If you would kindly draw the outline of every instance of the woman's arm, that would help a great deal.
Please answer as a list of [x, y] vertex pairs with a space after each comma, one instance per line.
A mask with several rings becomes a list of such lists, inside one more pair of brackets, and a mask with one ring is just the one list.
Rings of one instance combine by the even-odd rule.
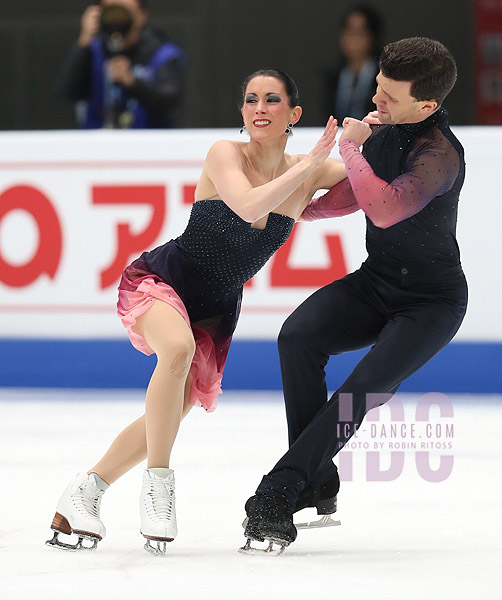
[[336, 160], [332, 158], [327, 158], [324, 162], [313, 175], [311, 179], [310, 191], [312, 196], [319, 190], [331, 189], [343, 180], [347, 178], [347, 172], [344, 163], [339, 160]]
[[271, 212], [285, 200], [313, 174], [325, 161], [335, 144], [337, 129], [336, 121], [330, 116], [323, 134], [311, 152], [280, 176], [273, 180], [260, 186], [253, 187], [244, 171], [244, 157], [236, 143], [228, 141], [220, 141], [213, 145], [208, 153], [204, 167], [204, 171], [214, 186], [220, 198], [237, 214], [245, 221], [254, 222]]
[[359, 208], [347, 177], [345, 165], [339, 161], [334, 159], [328, 158], [313, 176], [310, 197], [320, 189], [329, 191], [322, 195], [311, 199], [305, 207], [299, 219], [302, 221], [311, 221], [342, 216], [356, 212]]

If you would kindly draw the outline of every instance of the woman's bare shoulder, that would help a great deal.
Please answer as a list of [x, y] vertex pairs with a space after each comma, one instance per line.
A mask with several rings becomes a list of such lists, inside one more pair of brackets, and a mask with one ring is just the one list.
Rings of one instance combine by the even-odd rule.
[[230, 140], [218, 140], [209, 148], [208, 156], [223, 155], [227, 156], [233, 154], [235, 155], [242, 154], [247, 143], [238, 141]]

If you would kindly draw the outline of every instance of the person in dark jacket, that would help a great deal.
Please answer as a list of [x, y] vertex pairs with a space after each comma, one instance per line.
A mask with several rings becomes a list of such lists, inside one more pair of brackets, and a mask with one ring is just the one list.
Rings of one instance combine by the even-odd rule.
[[59, 85], [61, 94], [73, 102], [78, 126], [85, 129], [100, 128], [168, 128], [176, 126], [176, 116], [183, 90], [186, 59], [184, 51], [149, 24], [146, 0], [101, 0], [100, 4], [89, 5], [82, 14], [80, 35], [63, 66]]

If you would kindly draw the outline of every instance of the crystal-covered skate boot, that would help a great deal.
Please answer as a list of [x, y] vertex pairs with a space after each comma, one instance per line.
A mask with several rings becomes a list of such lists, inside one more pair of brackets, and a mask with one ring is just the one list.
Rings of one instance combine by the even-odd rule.
[[[94, 474], [79, 474], [68, 486], [62, 495], [57, 505], [56, 512], [52, 522], [51, 528], [54, 532], [53, 539], [46, 541], [47, 545], [67, 550], [95, 550], [98, 542], [102, 540], [106, 534], [105, 528], [100, 518], [100, 506], [103, 493], [108, 486], [101, 478]], [[79, 538], [75, 544], [62, 542], [58, 537], [60, 533], [68, 535], [76, 534]], [[93, 545], [84, 545], [84, 540], [89, 540]]]
[[[177, 527], [175, 507], [175, 485], [174, 470], [167, 468], [152, 468], [144, 471], [140, 500], [141, 534], [147, 539], [144, 549], [155, 555], [166, 555], [166, 542], [173, 541], [177, 534]], [[157, 547], [152, 546], [151, 541], [157, 542]]]
[[[264, 552], [272, 554], [281, 554], [288, 545], [296, 539], [297, 533], [293, 520], [293, 510], [284, 499], [268, 495], [261, 494], [250, 497], [246, 503], [245, 508], [248, 519], [244, 533], [247, 538], [246, 545], [239, 550], [244, 553]], [[268, 548], [263, 550], [251, 547], [252, 540], [265, 541], [269, 543]], [[279, 550], [274, 550], [274, 544], [279, 545]]]
[[340, 482], [338, 474], [326, 482], [319, 485], [309, 485], [301, 492], [293, 511], [295, 513], [309, 507], [315, 507], [318, 515], [322, 515], [322, 518], [316, 521], [296, 524], [297, 529], [302, 529], [340, 525], [340, 521], [334, 521], [330, 516], [337, 511], [337, 497], [340, 487]]

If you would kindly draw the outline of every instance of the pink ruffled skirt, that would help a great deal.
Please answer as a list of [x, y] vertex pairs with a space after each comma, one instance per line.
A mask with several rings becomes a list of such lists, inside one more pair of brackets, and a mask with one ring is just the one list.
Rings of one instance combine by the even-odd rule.
[[197, 406], [201, 406], [208, 412], [214, 411], [217, 405], [217, 397], [221, 392], [221, 382], [224, 363], [217, 366], [215, 346], [212, 338], [206, 330], [196, 326], [191, 323], [184, 303], [174, 289], [155, 275], [151, 274], [136, 277], [137, 271], [129, 266], [123, 273], [119, 288], [119, 294], [117, 306], [117, 312], [128, 333], [132, 345], [141, 352], [147, 355], [151, 355], [155, 352], [149, 347], [144, 338], [132, 330], [138, 316], [148, 310], [156, 299], [165, 302], [174, 308], [184, 319], [193, 332], [196, 348], [191, 367], [193, 378], [190, 396], [191, 403]]

